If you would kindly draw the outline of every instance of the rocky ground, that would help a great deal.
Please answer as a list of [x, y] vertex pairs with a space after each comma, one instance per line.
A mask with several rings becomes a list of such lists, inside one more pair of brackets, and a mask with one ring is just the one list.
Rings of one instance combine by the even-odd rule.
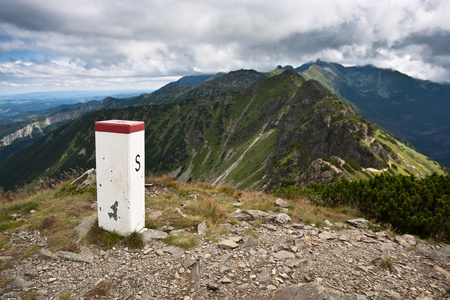
[[[237, 224], [228, 223], [229, 233], [218, 237], [217, 241], [202, 237], [199, 229], [199, 242], [196, 247], [186, 250], [165, 244], [162, 240], [168, 233], [151, 229], [144, 233], [146, 244], [143, 249], [133, 250], [118, 246], [106, 251], [92, 245], [81, 248], [81, 253], [59, 251], [53, 254], [46, 247], [46, 241], [36, 232], [17, 232], [10, 235], [11, 243], [26, 245], [33, 244], [41, 247], [40, 253], [22, 260], [3, 256], [0, 260], [9, 261], [10, 267], [1, 272], [2, 289], [0, 299], [18, 299], [31, 295], [38, 299], [236, 299], [450, 299], [450, 247], [418, 242], [411, 236], [389, 237], [386, 233], [352, 227], [343, 230], [344, 224], [332, 224], [328, 222], [328, 227], [319, 229], [312, 225], [298, 224], [289, 220], [285, 214], [272, 215], [264, 212], [239, 210], [232, 216], [241, 221]], [[253, 217], [263, 220], [251, 225]], [[366, 226], [355, 222], [355, 226]]]

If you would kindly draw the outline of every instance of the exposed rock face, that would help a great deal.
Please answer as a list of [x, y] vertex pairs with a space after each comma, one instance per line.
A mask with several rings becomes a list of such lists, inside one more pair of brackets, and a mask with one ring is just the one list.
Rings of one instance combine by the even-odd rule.
[[19, 129], [12, 133], [2, 137], [0, 141], [0, 146], [4, 147], [9, 145], [14, 142], [21, 139], [28, 138], [37, 137], [41, 136], [45, 134], [44, 129], [53, 124], [60, 123], [76, 119], [82, 115], [95, 110], [97, 110], [101, 107], [98, 105], [83, 105], [74, 110], [58, 112], [48, 117], [41, 121], [39, 121], [29, 124], [24, 127]]
[[32, 137], [33, 133], [42, 135], [43, 133], [41, 126], [37, 123], [31, 123], [33, 124], [29, 124], [22, 128], [17, 130], [14, 132], [3, 137], [0, 141], [0, 146], [4, 147], [9, 145], [13, 142], [19, 139], [22, 139], [28, 137]]
[[318, 183], [327, 184], [335, 182], [343, 178], [348, 178], [347, 174], [341, 170], [333, 166], [329, 163], [321, 159], [317, 159], [312, 162], [304, 171], [300, 176], [300, 177], [296, 183], [296, 186], [309, 184], [312, 183]]
[[96, 186], [96, 170], [92, 168], [85, 172], [79, 177], [74, 180], [71, 184], [77, 186], [77, 189], [81, 189], [85, 188], [94, 187]]
[[320, 159], [334, 156], [344, 159], [348, 159], [357, 163], [363, 168], [381, 169], [389, 158], [387, 152], [374, 138], [374, 130], [373, 125], [363, 119], [347, 104], [336, 98], [315, 81], [307, 81], [300, 86], [297, 91], [298, 96], [294, 98], [289, 105], [289, 109], [280, 122], [281, 136], [279, 140], [277, 152], [272, 158], [267, 169], [266, 176], [267, 180], [266, 187], [270, 189], [285, 186], [315, 182], [330, 183], [346, 176], [342, 170], [335, 169], [323, 170], [327, 163]]
[[288, 208], [293, 205], [292, 204], [280, 198], [279, 198], [275, 201], [275, 205], [278, 206], [279, 206], [283, 208]]
[[370, 223], [368, 220], [361, 218], [356, 218], [358, 219], [347, 220], [347, 223], [358, 228], [365, 229], [369, 227]]
[[51, 124], [63, 122], [69, 120], [73, 120], [81, 116], [82, 115], [95, 110], [100, 109], [100, 105], [83, 105], [74, 110], [58, 112], [48, 117], [44, 120], [44, 127], [51, 125]]
[[352, 103], [364, 117], [393, 133], [414, 143], [415, 147], [427, 155], [445, 165], [450, 166], [450, 138], [449, 134], [450, 130], [449, 107], [446, 103], [450, 97], [450, 86], [417, 80], [400, 73], [389, 70], [378, 69], [372, 66], [356, 67], [344, 67], [338, 64], [321, 61], [305, 65], [297, 69], [307, 78], [316, 78], [342, 97]]

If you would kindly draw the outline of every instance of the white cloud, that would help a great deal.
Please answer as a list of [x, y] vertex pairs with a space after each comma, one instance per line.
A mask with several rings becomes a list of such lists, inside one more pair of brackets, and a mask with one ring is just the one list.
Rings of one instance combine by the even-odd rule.
[[304, 1], [289, 0], [271, 1], [188, 1], [184, 0], [148, 1], [142, 0], [128, 1], [90, 0], [72, 1], [50, 0], [16, 0], [2, 2], [0, 13], [0, 56], [15, 51], [31, 51], [45, 54], [41, 57], [22, 58], [13, 66], [8, 59], [0, 60], [1, 81], [18, 84], [22, 81], [31, 84], [61, 85], [73, 82], [81, 87], [83, 83], [101, 85], [108, 84], [108, 78], [137, 78], [172, 75], [184, 75], [196, 72], [209, 72], [228, 71], [240, 68], [253, 68], [259, 70], [267, 70], [279, 64], [290, 64], [295, 66], [319, 58], [349, 65], [366, 64], [370, 63], [376, 66], [395, 68], [412, 76], [439, 81], [450, 81], [450, 24], [447, 20], [450, 13], [450, 2], [443, 0], [402, 0], [392, 1], [326, 0]]

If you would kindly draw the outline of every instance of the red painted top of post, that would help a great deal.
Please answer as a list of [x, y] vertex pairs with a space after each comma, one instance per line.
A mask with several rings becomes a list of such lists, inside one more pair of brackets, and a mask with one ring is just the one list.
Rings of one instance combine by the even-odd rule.
[[137, 121], [117, 120], [109, 120], [105, 121], [99, 121], [95, 122], [95, 131], [102, 132], [119, 133], [124, 134], [128, 134], [144, 130], [145, 128], [145, 123], [142, 121]]

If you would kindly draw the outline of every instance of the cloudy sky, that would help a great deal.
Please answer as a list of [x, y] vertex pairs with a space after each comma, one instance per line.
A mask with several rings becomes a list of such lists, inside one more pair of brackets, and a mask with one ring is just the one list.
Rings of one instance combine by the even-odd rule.
[[184, 75], [250, 68], [260, 71], [268, 71], [279, 65], [297, 66], [318, 59], [349, 65], [373, 64], [378, 67], [396, 69], [413, 77], [442, 82], [450, 82], [450, 0], [312, 0], [247, 1], [243, 0], [95, 0], [0, 0], [0, 94], [18, 93], [47, 90], [94, 89], [155, 89]]

